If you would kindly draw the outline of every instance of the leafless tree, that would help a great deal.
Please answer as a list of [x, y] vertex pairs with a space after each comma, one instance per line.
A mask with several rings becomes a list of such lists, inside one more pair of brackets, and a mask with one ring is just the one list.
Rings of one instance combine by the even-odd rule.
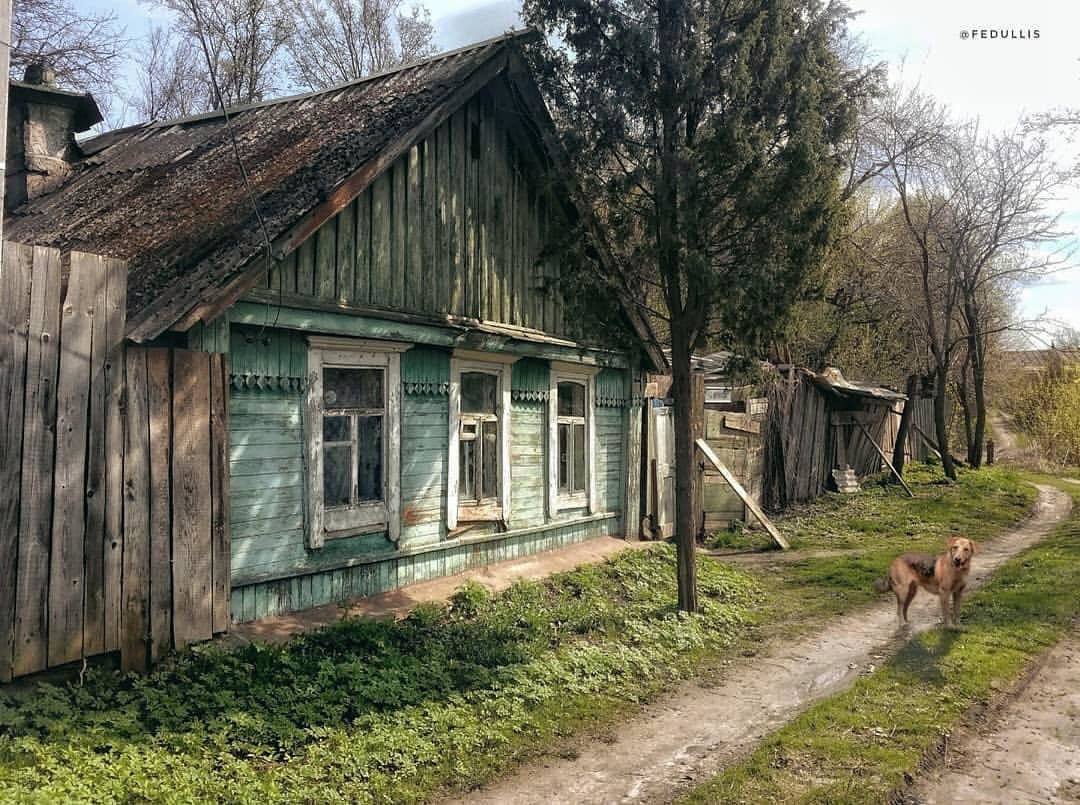
[[113, 11], [93, 12], [82, 11], [69, 0], [14, 0], [11, 36], [11, 77], [21, 79], [28, 64], [44, 60], [55, 70], [58, 83], [67, 88], [94, 93], [100, 103], [107, 104], [107, 97], [112, 94], [128, 43]]
[[[176, 13], [178, 34], [182, 34], [201, 52], [204, 43], [225, 106], [231, 106], [262, 100], [284, 87], [282, 67], [283, 48], [289, 36], [290, 22], [286, 1], [282, 0], [150, 0]], [[204, 93], [210, 107], [219, 106], [214, 94], [208, 87]], [[202, 72], [209, 80], [209, 71]]]
[[1064, 265], [1069, 255], [1053, 245], [1065, 234], [1059, 228], [1059, 216], [1050, 207], [1069, 176], [1055, 164], [1043, 139], [1015, 130], [984, 137], [973, 123], [955, 129], [944, 176], [952, 203], [941, 234], [950, 269], [955, 273], [960, 296], [959, 312], [971, 374], [974, 415], [968, 445], [968, 461], [979, 467], [985, 442], [988, 339], [1011, 325], [995, 303], [1021, 282], [1030, 281]]
[[204, 58], [190, 38], [163, 26], [154, 26], [134, 55], [135, 76], [128, 101], [132, 111], [142, 120], [160, 120], [190, 115], [204, 110], [210, 106]]
[[402, 0], [297, 0], [292, 12], [292, 31], [287, 44], [290, 74], [297, 85], [312, 90], [351, 80], [428, 56], [434, 52], [433, 37], [434, 31], [427, 8], [415, 6], [407, 13], [402, 12]]

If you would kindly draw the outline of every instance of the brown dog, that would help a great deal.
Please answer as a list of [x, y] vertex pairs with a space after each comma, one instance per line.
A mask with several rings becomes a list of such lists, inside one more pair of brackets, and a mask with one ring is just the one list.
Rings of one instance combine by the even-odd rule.
[[[960, 600], [966, 584], [972, 558], [976, 551], [976, 542], [959, 535], [951, 535], [947, 542], [947, 552], [935, 556], [923, 553], [906, 553], [896, 558], [890, 566], [888, 575], [875, 582], [875, 589], [884, 592], [891, 589], [896, 596], [898, 625], [902, 627], [908, 623], [908, 609], [917, 592], [919, 587], [939, 596], [943, 621], [946, 626], [957, 626]], [[951, 608], [949, 602], [950, 595], [952, 599]]]

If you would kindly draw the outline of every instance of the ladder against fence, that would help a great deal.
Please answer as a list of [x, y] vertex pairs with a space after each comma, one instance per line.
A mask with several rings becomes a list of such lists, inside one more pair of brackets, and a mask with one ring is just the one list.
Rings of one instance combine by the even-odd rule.
[[209, 637], [227, 626], [228, 560], [226, 372], [224, 356], [175, 349], [139, 347], [125, 343], [126, 267], [121, 260], [4, 242], [0, 274], [0, 616], [0, 681], [119, 649], [126, 668], [141, 668], [169, 648]]

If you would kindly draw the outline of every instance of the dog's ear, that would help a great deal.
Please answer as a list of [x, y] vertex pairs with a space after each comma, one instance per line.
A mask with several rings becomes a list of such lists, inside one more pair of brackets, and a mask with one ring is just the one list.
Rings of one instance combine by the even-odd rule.
[[971, 548], [972, 556], [979, 552], [978, 551], [977, 543], [974, 540], [968, 539], [969, 544]]

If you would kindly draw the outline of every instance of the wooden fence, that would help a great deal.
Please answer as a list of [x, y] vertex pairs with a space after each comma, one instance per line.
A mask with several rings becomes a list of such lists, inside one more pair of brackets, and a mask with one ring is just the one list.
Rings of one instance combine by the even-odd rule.
[[119, 649], [125, 668], [141, 668], [171, 646], [206, 638], [227, 627], [228, 577], [226, 368], [223, 357], [187, 351], [124, 346], [126, 271], [123, 262], [76, 252], [63, 259], [57, 250], [5, 243], [0, 271], [0, 599], [0, 681]]

